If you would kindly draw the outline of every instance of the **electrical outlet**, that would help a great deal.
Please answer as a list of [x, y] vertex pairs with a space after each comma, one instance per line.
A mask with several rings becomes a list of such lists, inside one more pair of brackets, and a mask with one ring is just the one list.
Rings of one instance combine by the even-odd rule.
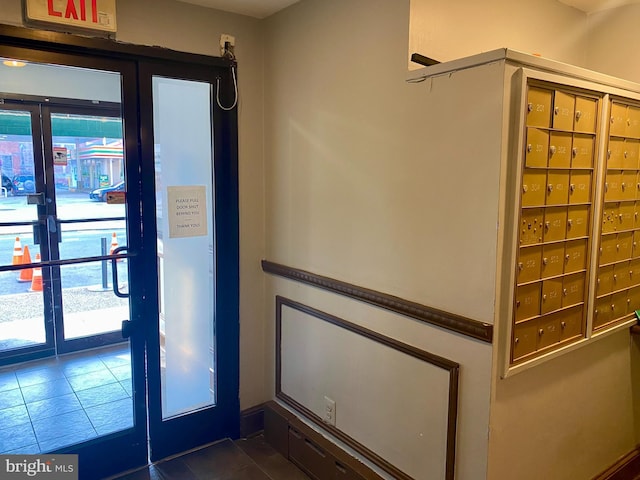
[[227, 34], [222, 34], [220, 38], [220, 48], [221, 56], [224, 56], [228, 52], [234, 53], [235, 41], [235, 37], [231, 35]]
[[325, 403], [325, 408], [324, 421], [329, 424], [335, 426], [336, 424], [336, 404], [334, 400], [326, 396], [324, 397]]

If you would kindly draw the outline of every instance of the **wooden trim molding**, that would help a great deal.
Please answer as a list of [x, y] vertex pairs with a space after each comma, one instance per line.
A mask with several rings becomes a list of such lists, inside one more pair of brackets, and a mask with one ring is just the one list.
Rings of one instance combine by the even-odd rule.
[[613, 465], [592, 479], [595, 480], [635, 480], [640, 478], [640, 444], [635, 449], [622, 457]]
[[449, 377], [447, 425], [445, 480], [453, 480], [455, 476], [456, 431], [457, 423], [459, 378], [459, 364], [450, 360], [417, 348], [358, 325], [287, 298], [276, 296], [276, 397], [310, 420], [318, 426], [324, 429], [388, 473], [399, 480], [413, 480], [411, 477], [336, 427], [326, 423], [315, 413], [281, 390], [282, 369], [281, 349], [282, 343], [282, 310], [284, 306], [294, 309], [344, 329], [390, 348], [448, 371]]
[[388, 294], [291, 267], [264, 260], [262, 260], [262, 268], [264, 272], [283, 277], [351, 298], [455, 332], [476, 339], [491, 343], [493, 338], [493, 325], [439, 310]]

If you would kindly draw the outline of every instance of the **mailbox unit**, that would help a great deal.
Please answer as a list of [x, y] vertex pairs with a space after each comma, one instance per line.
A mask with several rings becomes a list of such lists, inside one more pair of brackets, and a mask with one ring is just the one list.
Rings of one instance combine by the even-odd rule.
[[[470, 175], [477, 169], [497, 164], [495, 184], [499, 186], [499, 196], [475, 199], [494, 208], [498, 224], [495, 238], [487, 236], [477, 240], [487, 243], [488, 251], [495, 251], [494, 318], [473, 318], [494, 324], [494, 342], [502, 376], [506, 376], [597, 339], [601, 336], [636, 323], [635, 312], [640, 306], [640, 85], [573, 66], [505, 49], [413, 71], [409, 82], [429, 84], [429, 95], [444, 95], [443, 104], [455, 105], [456, 88], [446, 88], [458, 75], [479, 92], [501, 90], [502, 114], [478, 122], [484, 130], [482, 135], [497, 139], [499, 155], [481, 155], [472, 161], [450, 149], [446, 163], [458, 169], [467, 164]], [[447, 139], [453, 125], [443, 120], [431, 140]], [[499, 75], [486, 75], [488, 68]]]

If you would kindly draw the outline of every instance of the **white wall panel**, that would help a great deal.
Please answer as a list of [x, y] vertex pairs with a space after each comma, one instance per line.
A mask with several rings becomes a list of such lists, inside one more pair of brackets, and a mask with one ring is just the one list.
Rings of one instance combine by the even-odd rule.
[[281, 356], [282, 362], [282, 392], [323, 418], [325, 414], [325, 395], [336, 401], [336, 427], [404, 472], [416, 479], [429, 479], [444, 478], [446, 457], [450, 378], [448, 370], [327, 322], [317, 317], [284, 305], [282, 312]]

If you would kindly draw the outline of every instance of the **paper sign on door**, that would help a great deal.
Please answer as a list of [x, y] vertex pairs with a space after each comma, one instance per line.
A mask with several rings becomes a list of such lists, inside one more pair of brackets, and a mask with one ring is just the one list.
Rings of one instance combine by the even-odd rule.
[[208, 232], [207, 225], [207, 198], [205, 186], [167, 186], [168, 204], [169, 238], [178, 238], [202, 236], [206, 236]]

